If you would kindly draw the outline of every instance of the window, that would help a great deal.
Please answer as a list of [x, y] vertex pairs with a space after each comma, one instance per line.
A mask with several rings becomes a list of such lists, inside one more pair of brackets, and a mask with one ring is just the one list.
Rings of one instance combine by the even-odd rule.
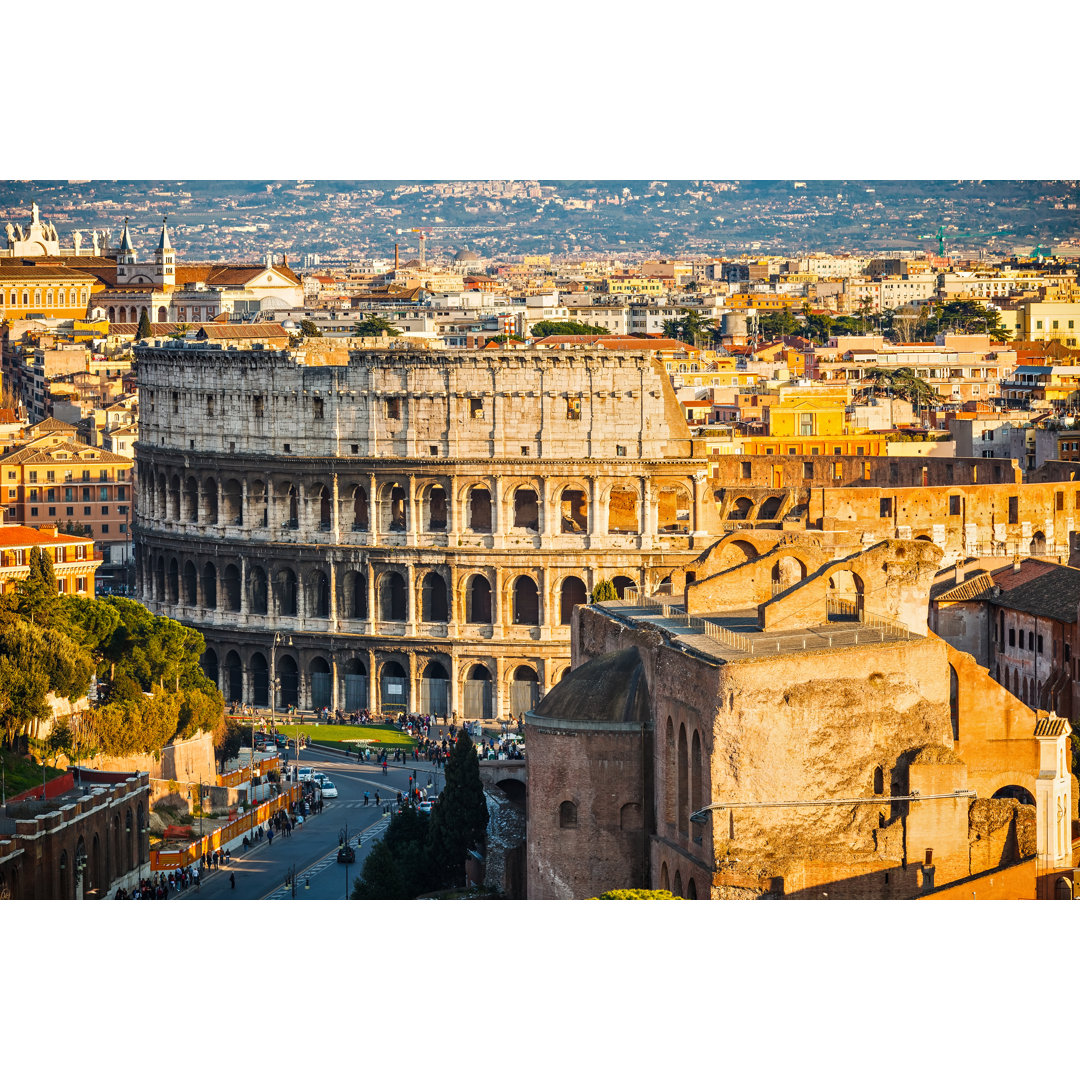
[[[747, 461], [743, 461], [741, 464], [741, 473], [743, 479], [751, 479], [751, 462]], [[1080, 499], [1080, 492], [1078, 492], [1078, 499]], [[31, 474], [32, 479], [35, 474]]]
[[567, 419], [571, 421], [579, 421], [581, 418], [581, 394], [569, 394], [567, 398]]
[[429, 456], [433, 457], [438, 456], [438, 445], [429, 445]]
[[1037, 652], [1040, 656], [1043, 652], [1043, 641], [1044, 643], [1043, 635], [1037, 635]]
[[1061, 512], [1064, 508], [1064, 492], [1060, 491], [1055, 493], [1055, 509]]
[[1015, 647], [1015, 628], [1010, 627], [1008, 633], [1008, 641], [1009, 647]]
[[881, 498], [879, 501], [879, 517], [884, 519], [892, 516], [892, 498]]
[[172, 392], [172, 399], [173, 413], [178, 415], [179, 409], [179, 396], [178, 392]]
[[264, 397], [261, 395], [254, 395], [253, 400], [253, 412], [255, 417], [260, 419], [264, 417]]
[[958, 516], [961, 512], [961, 497], [958, 495], [949, 495], [949, 516]]
[[559, 811], [559, 824], [560, 828], [578, 828], [578, 811], [576, 805], [571, 801], [565, 801], [560, 804]]
[[625, 445], [616, 444], [616, 457], [626, 457], [627, 452]]
[[206, 402], [206, 416], [210, 418], [214, 417], [214, 400], [212, 395], [207, 395]]
[[1010, 496], [1008, 502], [1008, 524], [1016, 524], [1018, 521], [1018, 496]]
[[109, 524], [105, 523], [100, 526], [102, 534], [109, 534]]
[[475, 420], [484, 418], [484, 403], [482, 398], [469, 398], [469, 418]]
[[386, 419], [400, 420], [400, 399], [396, 398], [389, 398], [385, 400]]
[[324, 419], [324, 404], [323, 399], [317, 397], [313, 399], [313, 413], [314, 419], [319, 420]]
[[842, 447], [838, 446], [833, 446], [833, 455], [842, 455]]
[[1028, 651], [1035, 652], [1034, 632], [1029, 630], [1028, 635]]

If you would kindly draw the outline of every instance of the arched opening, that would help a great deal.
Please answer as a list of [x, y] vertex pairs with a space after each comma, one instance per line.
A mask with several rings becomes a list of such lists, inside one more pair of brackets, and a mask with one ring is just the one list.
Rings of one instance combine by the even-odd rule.
[[683, 894], [682, 889], [681, 872], [677, 869], [675, 873], [674, 882], [673, 881], [672, 891], [674, 895], [681, 898]]
[[958, 675], [954, 667], [949, 666], [950, 678], [949, 699], [952, 730], [952, 736], [955, 742], [959, 740], [959, 684]]
[[380, 610], [381, 620], [385, 622], [404, 622], [407, 618], [407, 600], [405, 582], [401, 574], [395, 571], [391, 571], [383, 574], [380, 583]]
[[311, 708], [317, 710], [324, 708], [330, 708], [332, 704], [332, 677], [329, 663], [323, 657], [314, 657], [309, 664], [309, 675], [311, 691]]
[[428, 623], [445, 623], [448, 619], [447, 586], [444, 578], [438, 572], [430, 571], [425, 576], [422, 583], [421, 594], [422, 621]]
[[277, 571], [275, 592], [277, 611], [278, 615], [295, 617], [297, 613], [298, 592], [296, 573], [290, 568], [286, 567]]
[[365, 574], [358, 571], [350, 570], [343, 576], [343, 607], [346, 619], [368, 619], [368, 612], [367, 578]]
[[560, 625], [570, 625], [573, 609], [577, 606], [587, 604], [588, 600], [587, 590], [584, 583], [580, 578], [571, 576], [564, 579], [561, 589], [560, 604]]
[[251, 684], [252, 704], [258, 707], [269, 707], [269, 674], [267, 661], [263, 653], [255, 652], [251, 658]]
[[224, 521], [226, 525], [243, 526], [243, 496], [241, 484], [235, 479], [229, 479], [224, 484], [222, 490]]
[[165, 600], [165, 565], [163, 556], [159, 556], [156, 562], [154, 580], [154, 598], [159, 601]]
[[226, 610], [235, 613], [241, 611], [241, 584], [239, 567], [231, 563], [226, 565], [222, 577], [222, 585]]
[[746, 497], [738, 497], [728, 513], [729, 520], [747, 520], [753, 508], [753, 504], [752, 500]]
[[215, 649], [207, 648], [200, 659], [200, 664], [206, 676], [215, 686], [219, 686], [219, 664], [217, 655]]
[[537, 493], [531, 488], [523, 487], [514, 491], [514, 513], [513, 526], [533, 532], [539, 532], [539, 514]]
[[408, 680], [406, 672], [402, 665], [395, 661], [389, 661], [383, 665], [381, 680], [381, 706], [384, 711], [402, 712], [408, 710], [409, 705]]
[[353, 512], [353, 519], [352, 528], [356, 531], [369, 531], [369, 517], [368, 494], [364, 487], [357, 485], [353, 490], [352, 504]]
[[695, 880], [692, 876], [688, 880], [686, 890], [686, 900], [697, 900], [697, 892]]
[[429, 661], [425, 667], [421, 677], [419, 706], [421, 713], [428, 715], [445, 716], [449, 714], [449, 694], [450, 680], [446, 667], [439, 661]]
[[169, 563], [167, 584], [168, 594], [168, 599], [171, 604], [177, 604], [179, 601], [179, 569], [177, 561], [174, 557]]
[[198, 519], [198, 485], [196, 480], [193, 476], [189, 476], [186, 480], [184, 486], [184, 517], [188, 523], [197, 523]]
[[619, 599], [624, 599], [627, 589], [636, 589], [637, 585], [636, 581], [628, 577], [619, 575], [612, 579]]
[[562, 802], [559, 807], [559, 827], [563, 829], [572, 829], [578, 827], [578, 808], [574, 802], [568, 800]]
[[485, 487], [473, 487], [468, 493], [468, 527], [472, 532], [483, 533], [491, 533], [492, 529], [491, 496], [490, 491]]
[[559, 503], [560, 511], [560, 532], [564, 534], [579, 534], [588, 532], [588, 502], [586, 494], [582, 489], [568, 488], [561, 492]]
[[164, 519], [167, 515], [167, 484], [165, 475], [161, 473], [157, 476], [156, 497], [154, 503], [154, 515], [159, 518]]
[[533, 709], [539, 700], [539, 682], [537, 674], [531, 667], [524, 665], [519, 665], [514, 671], [510, 686], [511, 714], [516, 717], [522, 717], [524, 713]]
[[1034, 796], [1025, 787], [1018, 785], [1007, 785], [997, 790], [991, 798], [998, 799], [1014, 799], [1023, 805], [1032, 806], [1036, 805]]
[[243, 702], [244, 698], [243, 689], [243, 672], [241, 660], [236, 651], [230, 649], [225, 658], [225, 683], [224, 694], [227, 702]]
[[664, 807], [666, 823], [672, 827], [676, 826], [677, 784], [677, 762], [676, 745], [672, 718], [669, 715], [666, 727], [665, 750], [665, 759]]
[[249, 571], [250, 595], [250, 609], [252, 614], [261, 615], [266, 615], [268, 611], [268, 598], [266, 573], [262, 567], [256, 566]]
[[344, 675], [345, 695], [345, 710], [350, 712], [368, 708], [368, 688], [367, 669], [363, 661], [358, 658], [352, 658], [346, 662]]
[[279, 707], [286, 709], [292, 706], [299, 707], [299, 670], [295, 659], [290, 655], [277, 655], [275, 659], [275, 671], [276, 677], [280, 684], [280, 702]]
[[330, 493], [325, 485], [319, 485], [316, 491], [316, 495], [319, 505], [319, 529], [322, 531], [329, 531], [332, 524], [332, 506]]
[[169, 513], [172, 521], [177, 523], [181, 521], [181, 492], [179, 476], [173, 475], [170, 480], [169, 489]]
[[1055, 885], [1055, 889], [1054, 896], [1055, 900], [1073, 900], [1073, 884], [1069, 879], [1063, 876], [1058, 879]]
[[624, 831], [639, 830], [643, 828], [643, 822], [642, 807], [640, 803], [632, 802], [623, 805], [620, 809], [619, 821], [620, 829]]
[[309, 615], [319, 618], [328, 618], [330, 614], [330, 589], [328, 576], [323, 570], [317, 570], [312, 573], [310, 580], [310, 598], [308, 602]]
[[198, 602], [198, 588], [197, 573], [195, 565], [190, 561], [186, 561], [184, 568], [184, 602], [190, 606], [196, 606]]
[[611, 488], [608, 497], [608, 533], [614, 535], [634, 535], [640, 532], [639, 519], [639, 497], [636, 489], [627, 485], [616, 485]]
[[876, 766], [873, 771], [873, 795], [879, 796], [884, 794], [884, 774], [881, 766]]
[[775, 562], [771, 574], [774, 594], [785, 591], [793, 585], [803, 580], [806, 576], [806, 567], [800, 560], [792, 556], [784, 556]]
[[212, 563], [208, 562], [204, 565], [202, 577], [203, 599], [203, 607], [208, 610], [213, 610], [217, 608], [217, 592], [216, 569]]
[[466, 624], [485, 625], [492, 623], [491, 594], [491, 588], [487, 578], [478, 574], [470, 577], [466, 590]]
[[[691, 799], [695, 810], [706, 806], [709, 800], [705, 796], [703, 772], [702, 751], [699, 733], [695, 731], [693, 735], [691, 746], [691, 771], [690, 782]], [[702, 838], [700, 826], [696, 826], [697, 833], [694, 837], [695, 842], [700, 843]]]
[[213, 525], [218, 524], [218, 489], [216, 481], [212, 478], [207, 478], [203, 485], [203, 511], [202, 520], [206, 523]]
[[769, 496], [762, 504], [757, 516], [759, 520], [774, 520], [779, 518], [781, 509], [783, 502], [783, 496]]
[[666, 862], [663, 862], [661, 867], [660, 882], [660, 889], [663, 891], [670, 891], [670, 884], [668, 868]]
[[534, 626], [539, 624], [539, 599], [537, 587], [535, 581], [526, 575], [520, 575], [513, 583], [512, 620], [515, 625], [527, 625]]
[[159, 306], [157, 313], [157, 322], [164, 323], [168, 321], [167, 316], [167, 308], [163, 306]]
[[861, 579], [850, 571], [838, 570], [831, 575], [829, 579], [826, 600], [826, 617], [829, 622], [860, 621], [863, 609], [863, 587]]
[[1033, 535], [1030, 544], [1030, 554], [1035, 555], [1045, 555], [1047, 549], [1046, 538], [1043, 532], [1037, 530]]
[[440, 485], [436, 484], [427, 489], [425, 500], [425, 507], [427, 519], [427, 531], [447, 531], [447, 499], [445, 489]]
[[383, 500], [383, 509], [382, 532], [404, 532], [407, 527], [407, 494], [404, 488], [396, 484], [387, 488]]
[[294, 485], [290, 485], [287, 492], [287, 517], [285, 523], [285, 527], [289, 529], [298, 529], [299, 523], [299, 500], [297, 491]]
[[662, 533], [672, 533], [682, 534], [690, 532], [692, 499], [689, 491], [681, 485], [662, 485], [656, 490], [657, 508], [657, 532]]
[[485, 665], [477, 663], [470, 668], [466, 676], [464, 687], [464, 704], [465, 716], [470, 719], [492, 719], [492, 682], [491, 673]]
[[688, 834], [689, 830], [689, 795], [688, 772], [688, 754], [686, 728], [681, 724], [679, 729], [678, 742], [678, 755], [677, 774], [678, 796], [677, 819], [679, 833]]

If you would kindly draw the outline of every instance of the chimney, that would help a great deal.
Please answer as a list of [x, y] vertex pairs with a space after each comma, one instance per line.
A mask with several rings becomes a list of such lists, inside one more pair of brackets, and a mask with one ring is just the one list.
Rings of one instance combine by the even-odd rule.
[[395, 242], [395, 252], [394, 267], [396, 273], [399, 269], [399, 244]]
[[1014, 552], [1013, 567], [1013, 573], [1020, 573], [1022, 566], [1019, 551]]
[[954, 581], [957, 586], [963, 582], [962, 560], [958, 559], [954, 565]]

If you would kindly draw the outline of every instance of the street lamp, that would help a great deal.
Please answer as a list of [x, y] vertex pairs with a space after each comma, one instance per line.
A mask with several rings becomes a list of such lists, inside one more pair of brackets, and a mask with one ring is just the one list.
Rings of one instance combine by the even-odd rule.
[[[276, 675], [276, 649], [280, 643], [292, 647], [292, 637], [277, 631], [272, 641], [269, 674], [269, 687], [271, 719], [271, 732], [276, 730], [276, 698], [280, 683]], [[252, 727], [252, 744], [250, 776], [253, 803], [251, 825], [251, 835], [254, 836], [254, 824], [255, 820], [254, 809], [254, 759], [255, 727], [253, 718]]]

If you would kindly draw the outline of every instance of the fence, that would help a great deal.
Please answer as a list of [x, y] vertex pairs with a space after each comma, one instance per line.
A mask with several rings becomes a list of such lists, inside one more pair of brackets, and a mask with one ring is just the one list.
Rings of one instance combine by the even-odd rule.
[[[251, 780], [250, 767], [243, 767], [217, 777], [217, 786], [226, 787], [234, 787]], [[279, 759], [274, 758], [265, 758], [255, 762], [255, 771], [257, 776], [264, 776], [271, 771], [280, 767]]]
[[228, 841], [240, 836], [266, 821], [279, 810], [287, 807], [300, 799], [300, 786], [295, 786], [288, 791], [267, 801], [228, 824], [203, 837], [198, 838], [186, 847], [171, 851], [154, 850], [150, 851], [150, 868], [152, 872], [183, 868], [200, 859], [202, 855], [221, 849]]

